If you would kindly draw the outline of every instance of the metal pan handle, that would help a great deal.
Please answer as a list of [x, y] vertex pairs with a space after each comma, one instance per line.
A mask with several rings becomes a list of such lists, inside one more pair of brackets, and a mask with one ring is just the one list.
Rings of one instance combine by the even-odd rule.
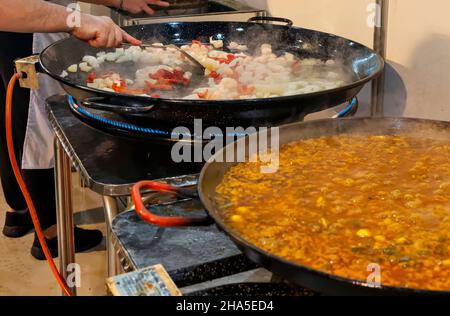
[[287, 27], [291, 28], [294, 24], [292, 20], [285, 18], [274, 17], [266, 16], [257, 16], [251, 18], [247, 21], [248, 23], [267, 22], [274, 22], [285, 23]]
[[112, 104], [104, 102], [105, 98], [103, 97], [92, 97], [90, 98], [86, 98], [82, 100], [81, 104], [85, 107], [93, 109], [101, 110], [123, 114], [139, 114], [148, 112], [154, 108], [154, 105], [142, 106], [135, 106], [137, 107]]
[[184, 197], [190, 197], [197, 198], [198, 194], [186, 189], [178, 188], [165, 184], [153, 181], [142, 181], [137, 183], [132, 188], [131, 195], [135, 206], [135, 210], [138, 216], [146, 222], [152, 224], [164, 227], [185, 226], [198, 226], [209, 225], [211, 221], [210, 217], [206, 216], [200, 217], [176, 217], [160, 216], [153, 213], [148, 209], [145, 206], [142, 200], [141, 190], [145, 189], [160, 192], [165, 192], [172, 193]]

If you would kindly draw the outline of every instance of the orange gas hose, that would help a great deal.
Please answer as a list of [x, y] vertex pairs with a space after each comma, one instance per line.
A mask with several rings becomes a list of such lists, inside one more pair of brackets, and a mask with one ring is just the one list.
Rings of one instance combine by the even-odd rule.
[[71, 296], [71, 293], [66, 282], [59, 272], [56, 266], [48, 247], [43, 233], [40, 224], [34, 205], [20, 171], [15, 154], [13, 143], [12, 128], [12, 104], [13, 92], [16, 81], [20, 78], [21, 74], [15, 73], [8, 84], [6, 98], [6, 109], [5, 113], [7, 146], [9, 156], [14, 173], [29, 210], [35, 230], [47, 261], [59, 285], [67, 296]]

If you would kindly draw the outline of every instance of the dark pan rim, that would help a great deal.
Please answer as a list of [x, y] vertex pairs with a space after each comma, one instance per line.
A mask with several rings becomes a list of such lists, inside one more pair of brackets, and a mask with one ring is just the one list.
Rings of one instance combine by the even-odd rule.
[[[243, 238], [228, 227], [220, 217], [216, 208], [211, 204], [201, 188], [202, 183], [209, 166], [212, 162], [207, 162], [202, 169], [199, 177], [198, 188], [199, 197], [207, 212], [213, 219], [217, 226], [221, 229], [238, 245], [251, 250], [260, 256], [269, 258], [273, 260], [315, 276], [332, 281], [336, 281], [344, 284], [380, 292], [403, 294], [422, 295], [429, 295], [446, 296], [450, 295], [450, 290], [433, 290], [421, 289], [383, 285], [379, 287], [371, 287], [368, 283], [361, 280], [343, 277], [322, 271], [275, 255], [260, 248]], [[325, 119], [313, 121], [315, 123], [334, 121], [338, 120], [343, 121], [359, 121], [370, 120], [401, 121], [436, 124], [444, 124], [450, 127], [450, 122], [415, 118], [397, 118], [393, 117], [373, 118], [362, 117], [362, 118]], [[236, 142], [233, 142], [222, 149], [214, 156], [211, 159], [222, 154], [230, 146], [234, 146]], [[301, 122], [284, 125], [286, 128], [290, 126], [312, 123], [313, 122]]]
[[[68, 86], [78, 89], [96, 94], [101, 94], [107, 97], [111, 97], [126, 99], [134, 99], [142, 102], [155, 103], [162, 102], [176, 104], [182, 104], [194, 106], [203, 106], [206, 104], [213, 104], [216, 106], [223, 106], [231, 104], [239, 105], [252, 103], [257, 104], [261, 102], [268, 103], [275, 101], [279, 102], [283, 101], [296, 100], [300, 98], [313, 98], [338, 92], [350, 90], [359, 87], [376, 78], [383, 72], [385, 65], [384, 59], [376, 52], [364, 45], [355, 41], [331, 34], [304, 28], [294, 27], [292, 28], [298, 30], [300, 29], [336, 38], [345, 40], [352, 43], [357, 46], [363, 47], [374, 54], [377, 58], [379, 62], [379, 69], [371, 75], [353, 82], [350, 84], [336, 88], [303, 94], [285, 96], [270, 98], [244, 99], [232, 100], [197, 100], [173, 98], [155, 98], [144, 96], [137, 96], [128, 94], [116, 93], [93, 88], [83, 85], [75, 83], [62, 77], [58, 74], [52, 73], [45, 65], [42, 61], [41, 56], [54, 47], [68, 39], [63, 39], [51, 44], [42, 51], [39, 57], [39, 62], [40, 66], [44, 72], [54, 79]], [[178, 22], [176, 23], [199, 24], [209, 23], [213, 24], [234, 23], [246, 25], [251, 25], [255, 23], [243, 22], [228, 22], [207, 21], [203, 22]], [[270, 27], [281, 28], [285, 26], [276, 25]], [[169, 25], [172, 23], [162, 23], [162, 25]]]

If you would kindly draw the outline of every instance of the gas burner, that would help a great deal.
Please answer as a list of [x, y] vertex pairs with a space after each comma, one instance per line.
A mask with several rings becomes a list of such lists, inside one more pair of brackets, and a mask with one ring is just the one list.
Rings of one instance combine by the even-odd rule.
[[155, 125], [160, 125], [155, 122], [154, 124], [155, 128], [141, 126], [127, 122], [118, 115], [111, 112], [95, 111], [89, 110], [77, 104], [74, 98], [68, 95], [68, 104], [73, 114], [83, 122], [88, 125], [112, 135], [122, 136], [134, 138], [143, 138], [151, 140], [159, 140], [168, 141], [172, 140], [172, 136], [171, 129], [167, 129], [167, 126], [162, 126], [157, 129]]
[[[124, 118], [119, 115], [108, 112], [98, 111], [94, 112], [83, 107], [77, 104], [73, 97], [68, 96], [68, 104], [73, 114], [86, 124], [115, 136], [123, 136], [127, 137], [161, 141], [178, 142], [182, 138], [183, 142], [203, 142], [207, 143], [211, 137], [217, 137], [237, 139], [246, 136], [246, 134], [237, 133], [232, 133], [225, 135], [210, 134], [208, 139], [203, 139], [197, 135], [195, 126], [187, 127], [191, 132], [176, 133], [172, 130], [177, 127], [166, 124], [161, 124], [161, 122], [154, 121], [149, 124], [153, 127], [148, 127], [149, 123], [145, 122], [143, 126], [125, 121]], [[200, 132], [202, 133], [202, 127]]]
[[[180, 140], [180, 135], [185, 140], [190, 140], [194, 142], [196, 138], [194, 126], [188, 127], [191, 132], [182, 135], [174, 134], [172, 130], [178, 126], [170, 126], [166, 123], [163, 124], [156, 121], [139, 123], [135, 121], [131, 122], [126, 120], [123, 116], [109, 112], [89, 110], [77, 104], [73, 97], [68, 96], [68, 104], [73, 114], [86, 124], [114, 136], [123, 136], [135, 139], [143, 139], [163, 141], [169, 141], [176, 142]], [[355, 97], [341, 110], [334, 115], [333, 118], [349, 117], [354, 115], [357, 111], [359, 107], [358, 99]], [[226, 135], [227, 138], [231, 137], [238, 138], [246, 136], [245, 134], [236, 134], [230, 135]], [[223, 135], [210, 135], [216, 137], [223, 137]]]

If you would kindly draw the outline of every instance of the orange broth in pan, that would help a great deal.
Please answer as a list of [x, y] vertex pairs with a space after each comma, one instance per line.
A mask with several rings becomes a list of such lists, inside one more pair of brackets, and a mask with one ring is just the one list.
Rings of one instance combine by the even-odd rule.
[[404, 136], [359, 136], [341, 135], [304, 140], [285, 145], [280, 150], [280, 168], [275, 174], [261, 174], [261, 163], [240, 163], [229, 170], [216, 190], [218, 204], [222, 207], [223, 220], [238, 234], [261, 249], [291, 261], [342, 277], [366, 281], [371, 272], [367, 271], [369, 265], [375, 263], [381, 267], [381, 281], [383, 285], [436, 290], [450, 290], [450, 142]]

